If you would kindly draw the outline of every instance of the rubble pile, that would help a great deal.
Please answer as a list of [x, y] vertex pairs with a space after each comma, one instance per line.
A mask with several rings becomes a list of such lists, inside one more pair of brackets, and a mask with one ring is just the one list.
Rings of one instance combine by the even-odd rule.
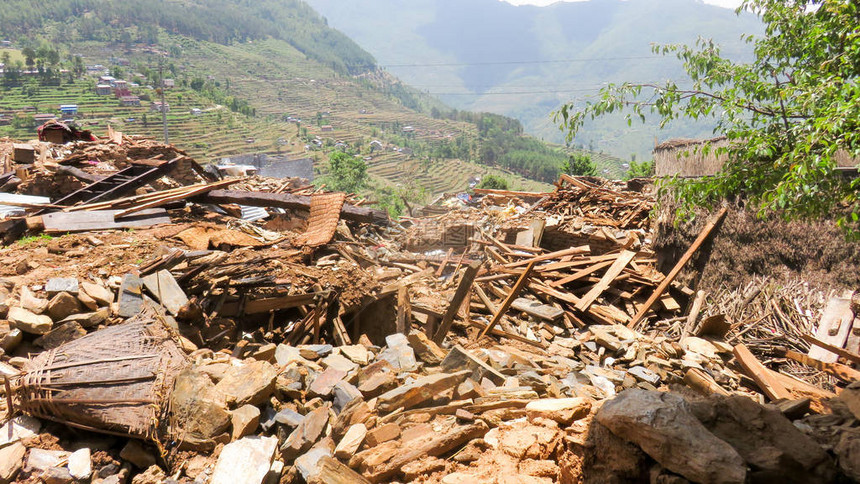
[[[108, 141], [60, 145], [34, 143], [31, 163], [18, 162], [15, 149], [4, 151], [8, 175], [1, 196], [4, 230], [31, 234], [0, 250], [0, 410], [0, 482], [100, 483], [205, 482], [233, 484], [411, 482], [440, 483], [665, 482], [825, 482], [860, 478], [860, 394], [853, 296], [801, 300], [802, 289], [776, 290], [765, 285], [709, 297], [674, 281], [680, 267], [718, 225], [724, 211], [712, 220], [670, 273], [657, 271], [647, 216], [653, 201], [642, 190], [589, 178], [563, 177], [552, 194], [478, 190], [473, 203], [426, 217], [391, 221], [353, 195], [325, 193], [303, 181], [253, 177], [216, 180], [172, 148], [114, 132]], [[101, 177], [36, 200], [24, 180], [69, 177], [65, 167]]]

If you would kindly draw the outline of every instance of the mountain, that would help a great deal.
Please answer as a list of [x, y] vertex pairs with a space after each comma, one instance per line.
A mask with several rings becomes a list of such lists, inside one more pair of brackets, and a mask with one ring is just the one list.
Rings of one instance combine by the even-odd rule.
[[[648, 82], [683, 78], [680, 61], [651, 54], [651, 43], [694, 43], [698, 36], [715, 39], [727, 54], [740, 60], [751, 57], [750, 47], [741, 40], [741, 35], [762, 33], [762, 27], [757, 17], [702, 3], [698, 0], [593, 0], [581, 2], [560, 2], [546, 7], [516, 6], [497, 0], [306, 0], [332, 24], [374, 55], [382, 66], [417, 89], [434, 94], [457, 109], [495, 112], [520, 119], [529, 133], [559, 143], [564, 138], [549, 115], [563, 103], [574, 100], [580, 104], [594, 97], [602, 84], [626, 82]], [[656, 136], [661, 139], [679, 136], [708, 136], [712, 128], [705, 124], [675, 123], [662, 133], [654, 125], [628, 127], [621, 117], [615, 116], [587, 124], [577, 143], [626, 158], [632, 153], [648, 158]]]
[[[151, 0], [132, 2], [101, 0], [4, 0], [0, 5], [0, 38], [12, 39], [13, 49], [0, 49], [6, 64], [0, 84], [0, 135], [22, 138], [34, 137], [34, 114], [58, 114], [60, 104], [78, 104], [77, 124], [102, 135], [109, 125], [128, 133], [161, 137], [161, 114], [153, 111], [163, 79], [174, 79], [175, 87], [163, 90], [171, 109], [167, 117], [171, 141], [203, 161], [250, 153], [313, 158], [318, 171], [324, 170], [329, 152], [342, 149], [366, 159], [378, 192], [397, 203], [397, 190], [430, 195], [467, 188], [469, 179], [489, 174], [501, 175], [511, 181], [512, 189], [543, 190], [558, 174], [558, 165], [567, 158], [567, 151], [523, 135], [521, 123], [501, 116], [450, 110], [436, 99], [411, 88], [386, 71], [379, 70], [374, 57], [332, 26], [309, 6], [297, 0]], [[131, 95], [139, 97], [141, 106], [121, 106], [119, 98], [94, 92], [97, 78], [108, 73], [128, 83]], [[601, 167], [616, 175], [619, 160], [600, 157]]]

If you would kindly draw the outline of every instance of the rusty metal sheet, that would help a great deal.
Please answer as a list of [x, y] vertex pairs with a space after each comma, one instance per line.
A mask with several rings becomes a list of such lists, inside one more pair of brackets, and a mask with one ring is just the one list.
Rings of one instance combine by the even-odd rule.
[[346, 193], [332, 193], [316, 194], [311, 197], [310, 214], [308, 221], [308, 230], [298, 238], [298, 245], [314, 247], [324, 245], [331, 241], [334, 236], [340, 216], [346, 197]]

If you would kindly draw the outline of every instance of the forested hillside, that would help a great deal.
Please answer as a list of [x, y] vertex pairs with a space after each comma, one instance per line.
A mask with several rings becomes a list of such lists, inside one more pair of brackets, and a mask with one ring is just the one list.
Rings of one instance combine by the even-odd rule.
[[16, 38], [42, 32], [50, 39], [60, 42], [92, 41], [154, 44], [158, 42], [159, 27], [170, 33], [225, 44], [269, 38], [284, 40], [304, 54], [341, 72], [359, 73], [374, 69], [375, 59], [342, 33], [327, 26], [325, 21], [310, 6], [299, 0], [208, 0], [201, 2], [166, 0], [126, 1], [100, 0], [4, 0], [0, 5], [0, 31], [7, 37]]
[[[563, 136], [549, 114], [571, 100], [582, 103], [592, 100], [602, 85], [627, 81], [652, 82], [681, 78], [683, 71], [678, 60], [652, 55], [651, 43], [693, 43], [698, 36], [714, 38], [729, 53], [740, 58], [751, 56], [751, 48], [741, 41], [741, 35], [762, 33], [760, 21], [752, 14], [737, 16], [733, 11], [705, 4], [698, 0], [595, 0], [557, 3], [546, 7], [516, 6], [497, 0], [308, 0], [334, 27], [340, 29], [375, 56], [380, 65], [417, 88], [433, 94], [458, 109], [493, 112], [521, 119], [527, 133], [560, 143]], [[675, 123], [660, 133], [656, 122], [630, 128], [619, 115], [590, 123], [575, 141], [582, 146], [629, 159], [634, 152], [640, 160], [649, 157], [656, 138], [710, 136], [710, 123]]]
[[[228, 156], [252, 153], [314, 158], [317, 170], [324, 172], [329, 154], [342, 150], [363, 158], [383, 193], [433, 194], [467, 188], [469, 180], [492, 174], [506, 178], [513, 189], [541, 190], [556, 179], [569, 154], [562, 146], [551, 146], [525, 135], [519, 121], [497, 115], [453, 110], [374, 66], [374, 58], [342, 34], [326, 26], [326, 21], [303, 3], [293, 0], [212, 0], [204, 2], [154, 0], [123, 5], [102, 0], [12, 1], [0, 4], [0, 14], [11, 21], [0, 24], [0, 37], [14, 40], [13, 48], [0, 49], [0, 62], [6, 63], [0, 88], [0, 134], [23, 139], [34, 135], [36, 114], [57, 113], [61, 104], [78, 104], [75, 122], [100, 134], [110, 125], [118, 130], [161, 137], [160, 114], [154, 108], [164, 78], [176, 83], [164, 90], [171, 109], [167, 116], [170, 140], [205, 162]], [[130, 96], [139, 99], [140, 105], [121, 105], [118, 92], [102, 95], [95, 93], [96, 78], [108, 74], [128, 82]], [[621, 160], [599, 157], [598, 166], [607, 175], [622, 176]]]

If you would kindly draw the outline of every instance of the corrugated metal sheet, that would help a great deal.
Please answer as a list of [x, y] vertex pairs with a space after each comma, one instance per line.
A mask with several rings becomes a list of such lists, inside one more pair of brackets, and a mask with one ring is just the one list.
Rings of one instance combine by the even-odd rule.
[[250, 221], [254, 221], [263, 219], [268, 217], [269, 215], [265, 208], [259, 207], [248, 206], [240, 205], [242, 217], [243, 220]]
[[25, 214], [25, 208], [7, 205], [2, 205], [2, 202], [12, 202], [34, 204], [50, 204], [50, 198], [44, 197], [6, 193], [0, 193], [0, 219], [3, 219], [15, 216], [20, 216]]

